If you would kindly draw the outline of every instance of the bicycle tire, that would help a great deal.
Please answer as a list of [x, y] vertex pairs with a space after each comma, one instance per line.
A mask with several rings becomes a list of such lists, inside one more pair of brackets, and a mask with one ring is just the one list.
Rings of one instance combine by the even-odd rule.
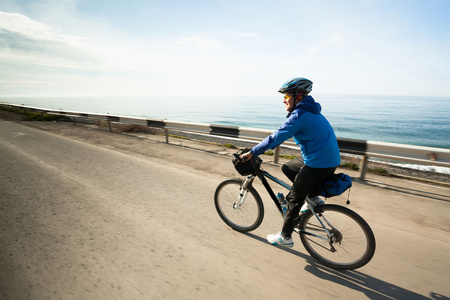
[[264, 216], [264, 207], [261, 198], [257, 192], [252, 186], [248, 186], [247, 189], [248, 193], [242, 206], [236, 207], [235, 205], [239, 197], [241, 187], [243, 183], [243, 180], [235, 178], [228, 179], [219, 184], [215, 192], [214, 201], [216, 209], [220, 217], [226, 224], [235, 230], [241, 232], [246, 232], [251, 231], [259, 227], [263, 220]]
[[[375, 252], [376, 244], [374, 235], [370, 227], [364, 219], [352, 210], [338, 205], [327, 204], [315, 207], [316, 214], [323, 216], [328, 220], [335, 229], [333, 229], [328, 225], [327, 227], [336, 239], [332, 246], [325, 231], [313, 213], [309, 211], [302, 216], [299, 224], [300, 234], [300, 238], [306, 250], [318, 261], [324, 265], [334, 269], [345, 270], [349, 270], [359, 268], [367, 264], [372, 258]], [[314, 233], [328, 239], [327, 241], [303, 232]], [[335, 252], [331, 251], [334, 246]]]

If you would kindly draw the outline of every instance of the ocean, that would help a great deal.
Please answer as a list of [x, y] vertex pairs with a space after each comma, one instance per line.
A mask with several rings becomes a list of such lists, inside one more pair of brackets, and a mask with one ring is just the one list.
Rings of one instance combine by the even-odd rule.
[[[329, 121], [333, 127], [337, 137], [435, 147], [450, 149], [450, 98], [420, 97], [341, 95], [312, 95], [322, 106], [322, 113]], [[94, 113], [108, 113], [114, 115], [118, 115], [210, 124], [216, 124], [257, 128], [273, 130], [277, 129], [286, 117], [282, 96], [271, 97], [172, 97], [0, 97], [0, 102], [33, 106], [42, 108], [57, 109]]]

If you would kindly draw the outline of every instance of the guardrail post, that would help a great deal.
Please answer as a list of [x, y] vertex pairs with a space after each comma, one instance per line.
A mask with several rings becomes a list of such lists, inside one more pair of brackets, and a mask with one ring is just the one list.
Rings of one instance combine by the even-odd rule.
[[109, 121], [108, 119], [109, 131], [110, 132], [112, 132], [111, 123], [110, 119]]
[[360, 180], [364, 180], [365, 179], [365, 175], [367, 171], [368, 156], [364, 155], [361, 159], [359, 169], [359, 178]]
[[274, 163], [278, 163], [279, 161], [280, 150], [280, 146], [278, 146], [275, 148], [274, 159]]
[[166, 142], [168, 145], [169, 141], [169, 136], [168, 129], [163, 129], [165, 130]]

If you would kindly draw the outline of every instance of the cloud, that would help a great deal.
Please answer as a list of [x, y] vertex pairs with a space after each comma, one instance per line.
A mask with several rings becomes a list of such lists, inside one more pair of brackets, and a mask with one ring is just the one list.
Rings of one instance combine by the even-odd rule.
[[26, 16], [20, 14], [0, 12], [0, 29], [5, 32], [9, 32], [17, 35], [25, 37], [30, 40], [43, 41], [47, 42], [60, 43], [72, 47], [84, 47], [84, 38], [66, 34], [51, 26], [33, 20]]
[[30, 38], [39, 39], [50, 40], [55, 39], [55, 35], [51, 27], [47, 25], [34, 21], [27, 17], [23, 15], [15, 13], [10, 13], [0, 12], [0, 28], [7, 31], [15, 32], [21, 34]]
[[[24, 15], [0, 12], [0, 49], [2, 49], [0, 56], [0, 61], [28, 63], [37, 65], [62, 67], [79, 69], [80, 68], [92, 68], [96, 59], [96, 55], [91, 46], [83, 41], [83, 38], [65, 34], [48, 25], [32, 20]], [[80, 60], [81, 56], [85, 59]]]
[[54, 27], [35, 21], [23, 15], [19, 14], [0, 12], [0, 62], [15, 63], [20, 66], [33, 65], [81, 70], [104, 71], [109, 70], [132, 71], [138, 71], [155, 63], [155, 59], [149, 59], [153, 53], [131, 48], [126, 45], [113, 45], [97, 39], [95, 40], [86, 36], [78, 36], [67, 34]]

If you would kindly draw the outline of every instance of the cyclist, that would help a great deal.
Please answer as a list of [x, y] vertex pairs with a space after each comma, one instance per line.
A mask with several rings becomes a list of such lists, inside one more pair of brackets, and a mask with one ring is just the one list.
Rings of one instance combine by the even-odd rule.
[[[264, 153], [267, 149], [272, 149], [292, 137], [300, 147], [303, 160], [297, 158], [288, 162], [282, 166], [282, 171], [293, 183], [290, 191], [286, 197], [288, 203], [287, 210], [281, 232], [267, 236], [268, 241], [272, 244], [293, 247], [293, 241], [291, 236], [300, 212], [306, 212], [308, 208], [305, 199], [317, 184], [333, 174], [340, 162], [340, 153], [335, 133], [327, 120], [321, 113], [321, 106], [309, 94], [312, 89], [313, 82], [305, 78], [292, 78], [283, 84], [279, 90], [284, 96], [283, 102], [288, 112], [287, 119], [276, 131], [246, 153], [240, 156], [243, 160], [247, 160]], [[319, 198], [310, 195], [315, 205], [323, 201]]]

